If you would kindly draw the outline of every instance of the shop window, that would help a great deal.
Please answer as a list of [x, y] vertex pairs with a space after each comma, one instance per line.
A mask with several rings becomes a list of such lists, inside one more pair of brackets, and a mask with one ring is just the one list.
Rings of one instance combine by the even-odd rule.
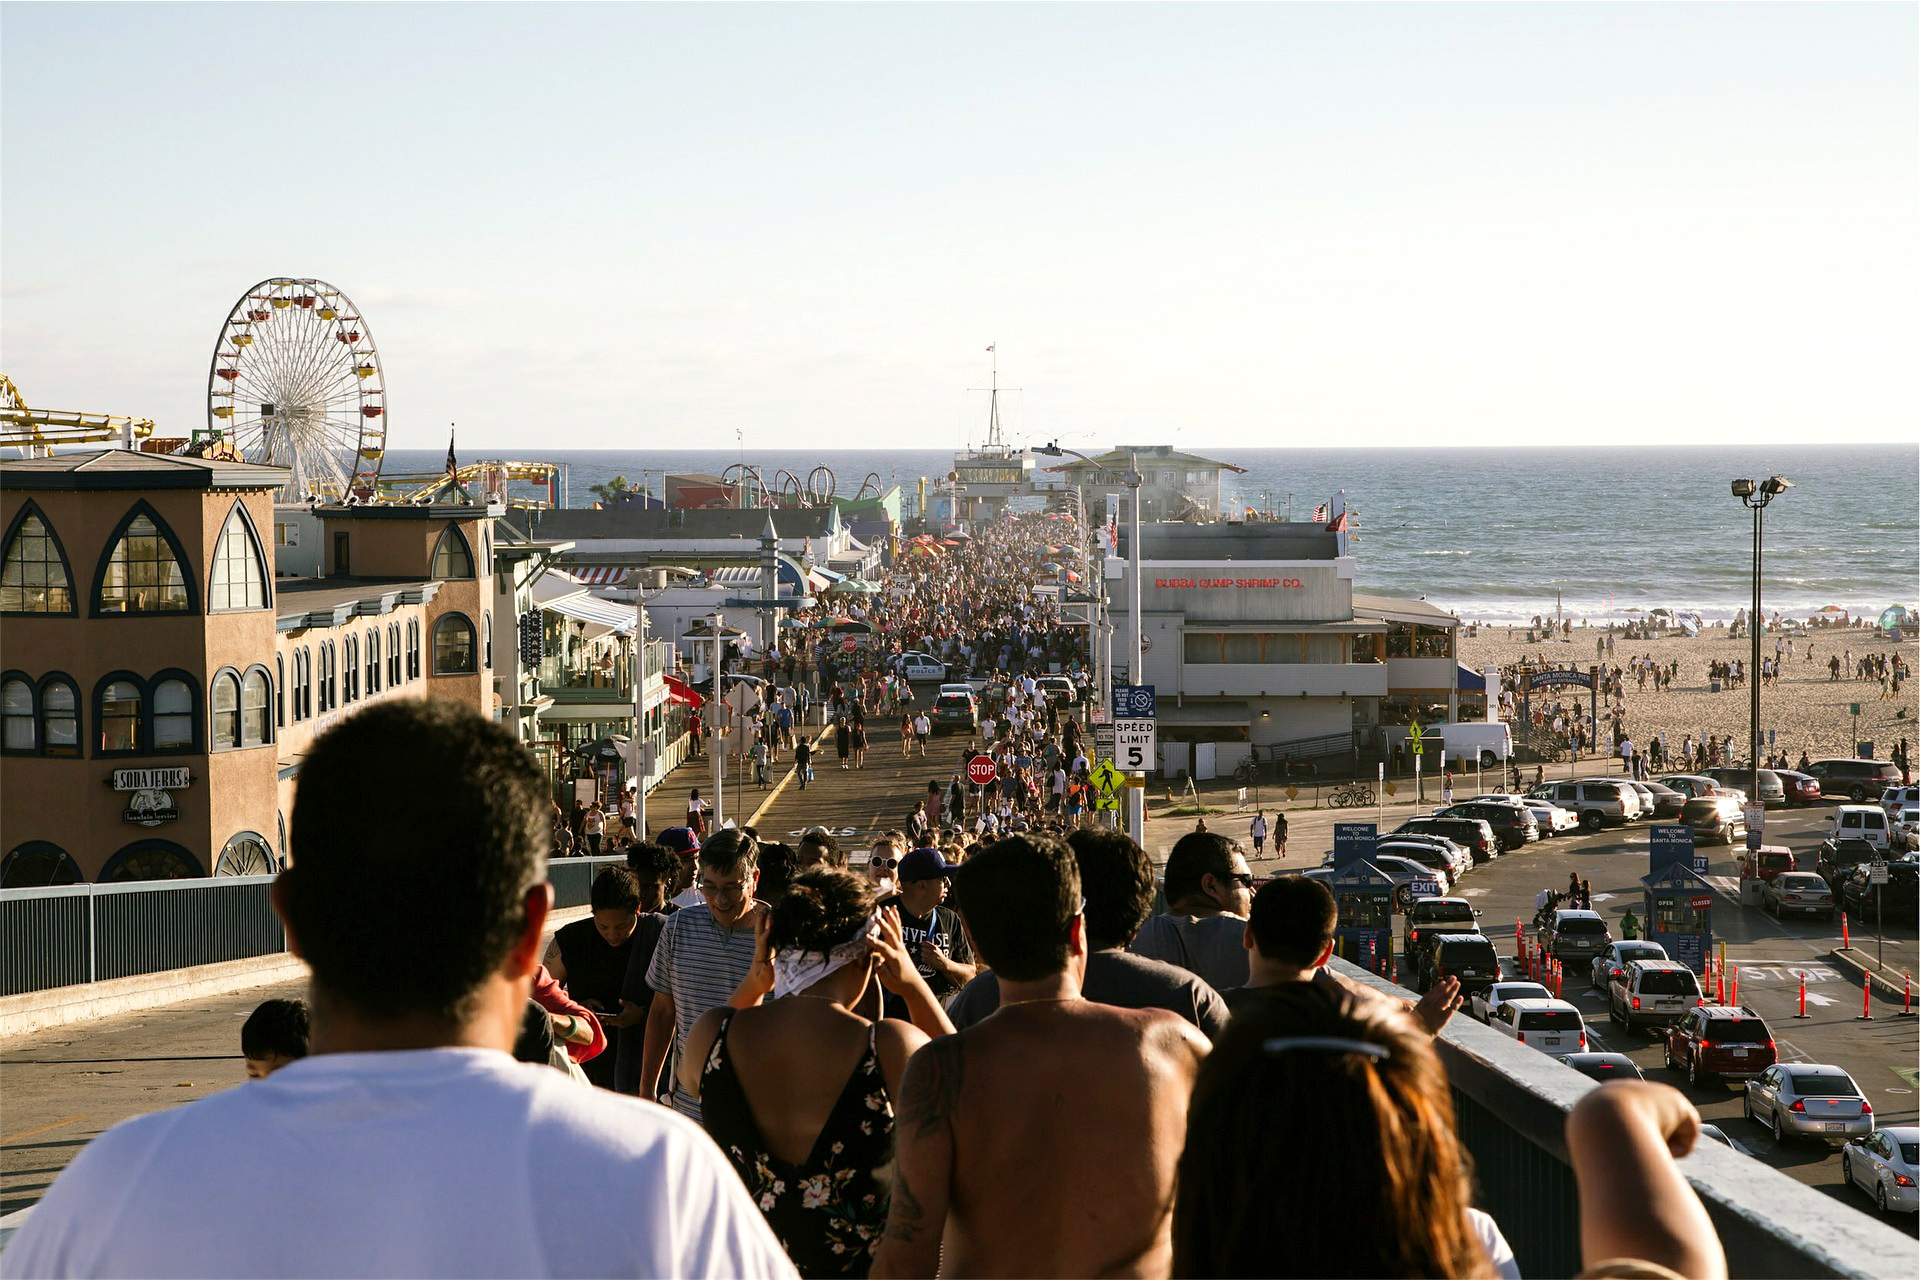
[[153, 692], [153, 749], [157, 751], [191, 751], [195, 744], [195, 698], [192, 686], [182, 678], [167, 678], [156, 682]]
[[112, 615], [192, 612], [193, 606], [185, 557], [171, 529], [143, 502], [130, 513], [110, 543], [110, 549], [102, 561], [96, 580], [94, 613]]
[[34, 687], [25, 678], [11, 677], [0, 683], [0, 749], [9, 754], [37, 754], [39, 747], [39, 726]]
[[276, 653], [276, 676], [275, 719], [276, 727], [284, 727], [286, 722], [286, 711], [287, 689], [285, 655]]
[[450, 524], [442, 532], [433, 553], [431, 576], [435, 579], [470, 579], [475, 576], [473, 556], [469, 544], [457, 526]]
[[0, 613], [56, 614], [71, 615], [74, 611], [70, 572], [63, 549], [36, 505], [30, 502], [22, 508], [7, 539], [3, 566], [0, 566]]
[[212, 750], [220, 751], [237, 749], [241, 745], [240, 682], [238, 676], [230, 671], [216, 675], [212, 684]]
[[81, 883], [83, 878], [77, 863], [59, 846], [43, 841], [28, 841], [11, 850], [0, 864], [0, 888], [41, 888]]
[[275, 874], [276, 864], [272, 851], [266, 840], [258, 834], [249, 831], [236, 834], [226, 843], [217, 859], [214, 876], [261, 876]]
[[203, 874], [199, 862], [185, 849], [171, 842], [148, 840], [129, 845], [113, 855], [101, 872], [100, 883], [198, 878]]
[[241, 681], [241, 744], [248, 747], [267, 745], [272, 741], [271, 692], [271, 679], [264, 667], [256, 666], [247, 671]]
[[48, 755], [73, 757], [80, 754], [79, 702], [77, 686], [63, 675], [49, 675], [41, 680], [38, 698], [40, 722], [41, 751]]
[[418, 680], [422, 674], [421, 653], [421, 624], [418, 618], [409, 621], [407, 625], [407, 680]]
[[236, 503], [223, 528], [216, 547], [208, 592], [208, 611], [246, 610], [267, 608], [266, 570], [264, 558], [241, 506]]
[[96, 721], [99, 726], [100, 754], [131, 754], [142, 750], [145, 706], [143, 687], [132, 678], [111, 678], [102, 682], [97, 691]]
[[475, 637], [473, 625], [464, 615], [456, 612], [443, 615], [435, 624], [433, 635], [433, 671], [435, 675], [471, 674], [476, 670]]

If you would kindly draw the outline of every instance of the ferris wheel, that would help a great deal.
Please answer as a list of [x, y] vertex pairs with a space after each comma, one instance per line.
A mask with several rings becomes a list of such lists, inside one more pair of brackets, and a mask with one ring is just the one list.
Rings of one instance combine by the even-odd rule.
[[211, 362], [208, 391], [209, 426], [232, 442], [246, 461], [289, 467], [291, 478], [280, 492], [282, 500], [370, 498], [379, 476], [384, 455], [386, 398], [379, 356], [365, 319], [343, 292], [317, 279], [270, 278], [245, 291], [223, 323]]

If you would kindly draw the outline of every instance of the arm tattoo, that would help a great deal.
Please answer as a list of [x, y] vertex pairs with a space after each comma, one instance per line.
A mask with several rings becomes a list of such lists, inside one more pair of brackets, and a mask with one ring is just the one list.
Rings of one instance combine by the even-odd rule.
[[923, 1221], [924, 1209], [913, 1194], [903, 1172], [896, 1172], [889, 1215], [884, 1228], [884, 1238], [910, 1243], [916, 1239]]
[[922, 1067], [913, 1073], [912, 1088], [905, 1090], [897, 1122], [917, 1139], [926, 1138], [948, 1125], [956, 1111], [963, 1080], [963, 1045], [961, 1035], [950, 1035], [933, 1040], [916, 1054], [912, 1065]]

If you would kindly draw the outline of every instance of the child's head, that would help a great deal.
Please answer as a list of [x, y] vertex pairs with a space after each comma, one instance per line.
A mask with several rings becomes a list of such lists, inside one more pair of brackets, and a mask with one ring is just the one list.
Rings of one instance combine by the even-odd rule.
[[307, 1055], [310, 1035], [310, 1019], [307, 1005], [300, 999], [273, 999], [261, 1003], [246, 1020], [241, 1033], [243, 1054], [249, 1079], [260, 1079]]

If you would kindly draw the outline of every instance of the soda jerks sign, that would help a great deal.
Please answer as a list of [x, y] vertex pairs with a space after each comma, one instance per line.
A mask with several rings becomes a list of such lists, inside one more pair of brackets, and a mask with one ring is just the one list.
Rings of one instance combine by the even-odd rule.
[[1266, 577], [1216, 578], [1172, 578], [1156, 577], [1153, 581], [1155, 589], [1301, 589], [1304, 585], [1299, 578]]

